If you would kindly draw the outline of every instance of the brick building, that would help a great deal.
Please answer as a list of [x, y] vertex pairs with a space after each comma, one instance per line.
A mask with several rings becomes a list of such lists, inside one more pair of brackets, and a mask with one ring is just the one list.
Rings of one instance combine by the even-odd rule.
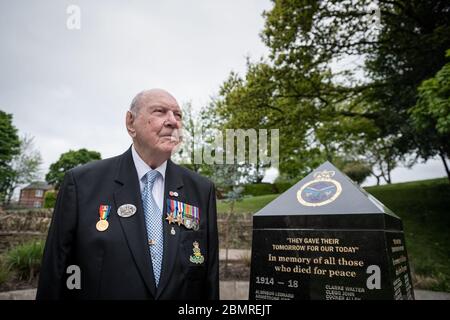
[[40, 208], [44, 206], [44, 198], [46, 191], [53, 190], [53, 186], [49, 185], [45, 182], [37, 182], [33, 182], [24, 188], [20, 190], [19, 206], [28, 207]]

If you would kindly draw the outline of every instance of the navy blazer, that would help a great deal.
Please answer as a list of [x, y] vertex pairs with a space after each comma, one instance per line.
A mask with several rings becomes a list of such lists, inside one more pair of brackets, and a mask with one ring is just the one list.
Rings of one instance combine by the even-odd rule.
[[[94, 162], [69, 170], [66, 174], [59, 191], [47, 239], [42, 262], [36, 299], [219, 299], [219, 269], [216, 203], [214, 183], [205, 178], [168, 160], [166, 170], [164, 193], [164, 208], [162, 214], [164, 233], [164, 252], [159, 287], [155, 286], [139, 183], [130, 148], [120, 156]], [[200, 208], [200, 226], [198, 230], [188, 229], [182, 225], [170, 224], [165, 219], [167, 211], [167, 199], [174, 199]], [[66, 283], [67, 279], [73, 273], [66, 273], [69, 265], [78, 265], [81, 272], [81, 288], [68, 290]], [[99, 220], [99, 209], [100, 205], [111, 205], [111, 210], [108, 218], [109, 226], [106, 231], [101, 232], [96, 229], [96, 224]], [[123, 204], [133, 204], [137, 209], [135, 214], [129, 217], [122, 217], [117, 214], [117, 209]], [[194, 253], [194, 242], [198, 242], [201, 254], [204, 258], [203, 263], [193, 263], [190, 258]], [[178, 197], [170, 196], [169, 191], [177, 192]]]

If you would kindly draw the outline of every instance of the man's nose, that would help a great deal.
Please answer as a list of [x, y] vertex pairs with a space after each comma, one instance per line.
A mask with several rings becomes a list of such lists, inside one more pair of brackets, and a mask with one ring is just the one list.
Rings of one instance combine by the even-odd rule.
[[167, 126], [172, 126], [170, 127], [178, 128], [179, 126], [179, 120], [178, 122], [173, 111], [168, 111], [167, 114], [168, 116], [166, 122], [165, 122]]

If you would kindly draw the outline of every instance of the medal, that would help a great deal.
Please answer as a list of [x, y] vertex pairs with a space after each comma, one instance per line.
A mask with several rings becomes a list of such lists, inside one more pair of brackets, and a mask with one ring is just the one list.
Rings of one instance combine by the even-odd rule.
[[175, 219], [173, 215], [173, 212], [169, 213], [171, 214], [167, 213], [167, 215], [166, 219], [169, 223], [170, 224], [175, 223], [174, 221]]
[[108, 221], [107, 220], [109, 215], [110, 209], [111, 211], [111, 206], [107, 205], [100, 205], [99, 210], [99, 220], [96, 224], [96, 229], [101, 232], [102, 232], [108, 229], [109, 225]]
[[188, 229], [192, 229], [192, 221], [193, 223], [192, 219], [189, 218], [185, 218], [184, 221], [184, 226]]
[[108, 221], [106, 220], [99, 220], [96, 224], [96, 228], [97, 230], [102, 232], [106, 230], [107, 230], [107, 229], [109, 225]]
[[[179, 225], [177, 226], [184, 225], [188, 229], [199, 230], [200, 218], [200, 209], [197, 207], [177, 200], [171, 199], [167, 199], [167, 211], [165, 220], [167, 220], [169, 224], [175, 223]], [[177, 193], [172, 191], [168, 193], [171, 196], [177, 196]]]
[[178, 213], [177, 218], [176, 216], [176, 221], [178, 224], [179, 227], [182, 223], [183, 225], [183, 220], [182, 215]]

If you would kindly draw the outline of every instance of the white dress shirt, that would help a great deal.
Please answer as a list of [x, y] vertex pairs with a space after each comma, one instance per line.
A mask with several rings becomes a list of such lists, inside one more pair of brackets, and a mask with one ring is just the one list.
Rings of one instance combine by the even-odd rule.
[[[166, 168], [167, 164], [167, 160], [160, 165], [160, 166], [154, 169], [161, 173], [157, 177], [153, 185], [152, 194], [156, 203], [162, 212], [163, 208], [164, 190], [164, 184]], [[135, 149], [134, 144], [132, 147], [132, 155], [138, 176], [140, 184], [141, 195], [145, 186], [145, 181], [142, 179], [149, 171], [154, 170], [150, 166], [146, 164], [142, 158], [139, 155]]]

